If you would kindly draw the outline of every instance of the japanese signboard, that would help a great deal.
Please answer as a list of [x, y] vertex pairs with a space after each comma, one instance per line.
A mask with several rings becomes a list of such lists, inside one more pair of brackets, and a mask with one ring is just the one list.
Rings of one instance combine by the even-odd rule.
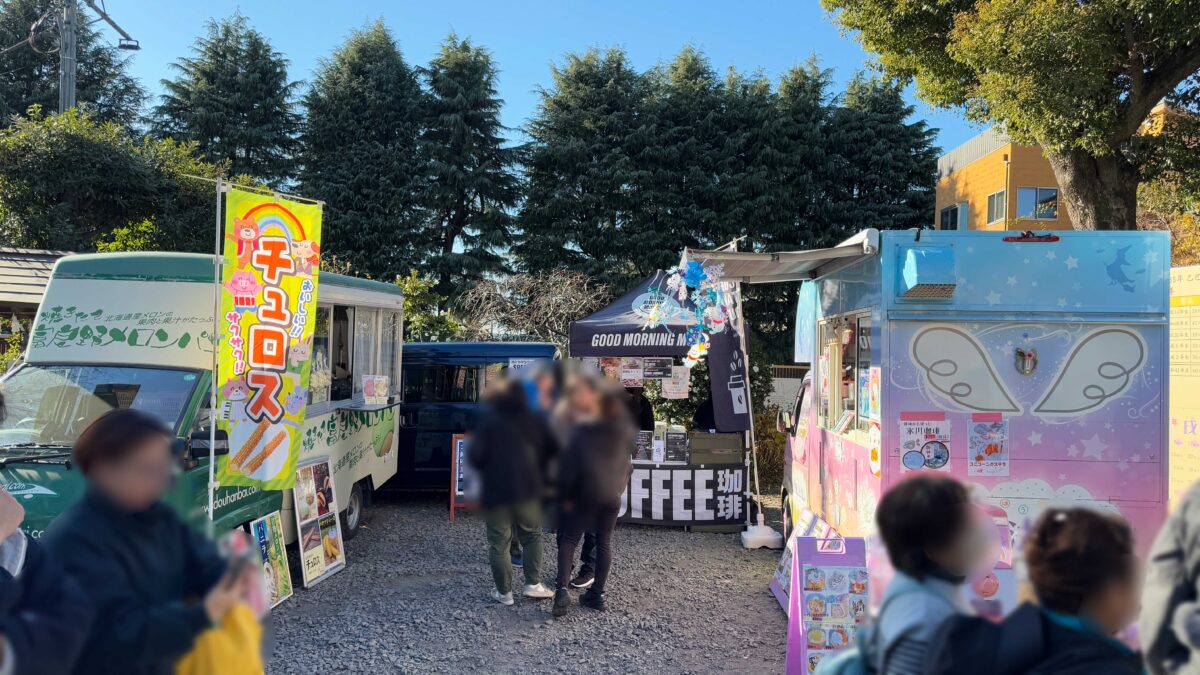
[[226, 242], [222, 273], [218, 411], [221, 427], [228, 431], [230, 454], [220, 458], [218, 481], [223, 485], [252, 485], [275, 490], [293, 487], [307, 401], [318, 279], [321, 209], [319, 205], [304, 204], [234, 189], [229, 192], [226, 211]]
[[293, 493], [300, 553], [301, 568], [305, 587], [309, 587], [345, 567], [344, 547], [338, 517], [338, 506], [330, 463], [327, 458], [321, 458], [298, 469]]
[[968, 476], [1008, 476], [1010, 472], [1009, 427], [1008, 422], [1001, 413], [973, 413], [971, 417], [968, 432]]
[[746, 468], [745, 464], [705, 465], [650, 467], [636, 466], [631, 475], [628, 489], [623, 493], [619, 522], [682, 525], [742, 523], [745, 519]]
[[942, 412], [902, 412], [900, 416], [900, 449], [901, 463], [905, 470], [920, 470], [924, 469], [950, 471], [951, 423]]
[[259, 551], [259, 559], [263, 566], [269, 604], [272, 608], [291, 596], [293, 591], [288, 560], [286, 553], [280, 512], [276, 511], [264, 517], [252, 521], [250, 525], [251, 536]]
[[797, 536], [793, 541], [792, 570], [792, 588], [800, 590], [789, 594], [789, 622], [786, 673], [814, 673], [822, 660], [856, 643], [858, 629], [867, 618], [869, 601], [869, 580], [863, 539], [844, 539], [829, 541]]
[[1170, 328], [1169, 426], [1167, 455], [1169, 459], [1169, 498], [1173, 507], [1186, 490], [1200, 479], [1200, 378], [1200, 266], [1191, 266], [1171, 269]]
[[456, 509], [463, 508], [472, 508], [477, 504], [479, 488], [475, 471], [468, 462], [467, 451], [469, 440], [468, 436], [464, 434], [452, 434], [450, 513], [450, 521], [454, 522]]

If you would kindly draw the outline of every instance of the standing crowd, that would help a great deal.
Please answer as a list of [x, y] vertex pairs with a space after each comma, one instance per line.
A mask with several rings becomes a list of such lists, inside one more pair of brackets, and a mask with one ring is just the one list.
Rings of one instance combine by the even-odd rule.
[[[495, 587], [492, 598], [504, 605], [513, 605], [512, 571], [514, 559], [519, 555], [524, 577], [523, 596], [535, 599], [553, 599], [553, 614], [560, 617], [569, 611], [572, 601], [569, 589], [587, 589], [579, 598], [580, 605], [600, 611], [606, 608], [606, 587], [613, 560], [613, 538], [622, 496], [632, 469], [631, 453], [640, 419], [654, 420], [646, 400], [588, 372], [571, 372], [562, 384], [559, 370], [544, 365], [525, 382], [514, 379], [497, 380], [485, 392], [485, 408], [468, 447], [468, 461], [480, 477], [480, 501], [487, 530], [490, 563]], [[542, 583], [542, 533], [545, 525], [552, 525], [557, 533], [557, 576], [553, 591]], [[573, 561], [582, 542], [582, 565], [576, 575]], [[520, 553], [513, 552], [514, 539], [519, 542]]]
[[[1030, 588], [1028, 601], [998, 623], [974, 615], [964, 589], [968, 577], [987, 561], [994, 530], [963, 484], [946, 477], [918, 474], [889, 489], [877, 507], [877, 529], [895, 572], [873, 621], [859, 632], [856, 647], [819, 663], [817, 673], [873, 672], [882, 675], [1071, 675], [1200, 674], [1200, 486], [1193, 488], [1163, 526], [1144, 564], [1135, 554], [1133, 533], [1122, 519], [1085, 508], [1048, 508], [1024, 536], [1024, 564]], [[0, 675], [95, 673], [165, 675], [175, 672], [203, 634], [235, 614], [255, 581], [251, 568], [223, 558], [209, 539], [188, 526], [163, 500], [180, 468], [174, 434], [154, 417], [135, 410], [112, 410], [100, 416], [74, 443], [71, 462], [87, 478], [87, 492], [54, 523], [40, 543], [22, 533], [23, 508], [8, 492], [0, 489]], [[466, 454], [477, 475], [496, 602], [512, 606], [514, 557], [521, 560], [524, 597], [553, 600], [554, 617], [570, 612], [573, 589], [580, 590], [579, 605], [604, 611], [621, 497], [632, 470], [631, 451], [638, 428], [654, 418], [645, 399], [589, 372], [562, 373], [547, 365], [525, 380], [501, 379], [491, 385]], [[554, 589], [543, 583], [543, 531], [556, 531], [558, 553]], [[1117, 637], [1136, 623], [1142, 654]], [[582, 543], [581, 566], [574, 565]]]

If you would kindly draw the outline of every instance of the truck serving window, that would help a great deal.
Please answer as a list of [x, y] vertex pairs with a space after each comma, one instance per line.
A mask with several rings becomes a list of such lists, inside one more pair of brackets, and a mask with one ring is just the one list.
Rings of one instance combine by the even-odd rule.
[[153, 414], [174, 429], [178, 427], [198, 379], [197, 373], [187, 370], [81, 365], [41, 366], [27, 364], [12, 374], [3, 385], [8, 416], [0, 425], [0, 447], [29, 443], [70, 446], [91, 422], [108, 410], [133, 408]]

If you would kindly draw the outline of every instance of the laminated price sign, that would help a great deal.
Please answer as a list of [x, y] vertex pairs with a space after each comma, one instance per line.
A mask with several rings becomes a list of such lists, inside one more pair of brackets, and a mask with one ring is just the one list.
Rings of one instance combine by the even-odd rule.
[[218, 424], [229, 433], [229, 454], [219, 459], [218, 480], [223, 486], [242, 485], [278, 490], [293, 487], [306, 408], [316, 304], [322, 211], [320, 206], [232, 189], [227, 196], [225, 231], [226, 242], [222, 272], [221, 334], [218, 374]]

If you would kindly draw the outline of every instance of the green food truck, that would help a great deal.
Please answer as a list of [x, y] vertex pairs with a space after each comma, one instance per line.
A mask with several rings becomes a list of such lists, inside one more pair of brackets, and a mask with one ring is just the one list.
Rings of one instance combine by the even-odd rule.
[[[8, 414], [0, 426], [0, 480], [27, 510], [23, 528], [33, 537], [40, 537], [52, 520], [80, 496], [85, 482], [70, 461], [70, 446], [87, 425], [106, 410], [131, 407], [156, 415], [172, 427], [183, 446], [183, 471], [167, 500], [197, 526], [208, 519], [208, 474], [215, 293], [213, 259], [210, 255], [171, 253], [122, 253], [66, 256], [56, 264], [30, 335], [23, 363], [0, 380]], [[309, 391], [287, 405], [307, 406], [300, 458], [329, 457], [346, 538], [357, 531], [373, 492], [397, 471], [398, 396], [364, 405], [363, 376], [391, 378], [393, 392], [398, 389], [402, 346], [403, 297], [398, 286], [322, 272], [319, 277], [315, 334], [309, 346], [312, 370]], [[231, 529], [280, 509], [290, 542], [295, 538], [291, 491], [263, 491], [251, 486], [218, 488], [213, 502], [217, 532]], [[218, 438], [215, 453], [228, 453], [227, 443]]]

